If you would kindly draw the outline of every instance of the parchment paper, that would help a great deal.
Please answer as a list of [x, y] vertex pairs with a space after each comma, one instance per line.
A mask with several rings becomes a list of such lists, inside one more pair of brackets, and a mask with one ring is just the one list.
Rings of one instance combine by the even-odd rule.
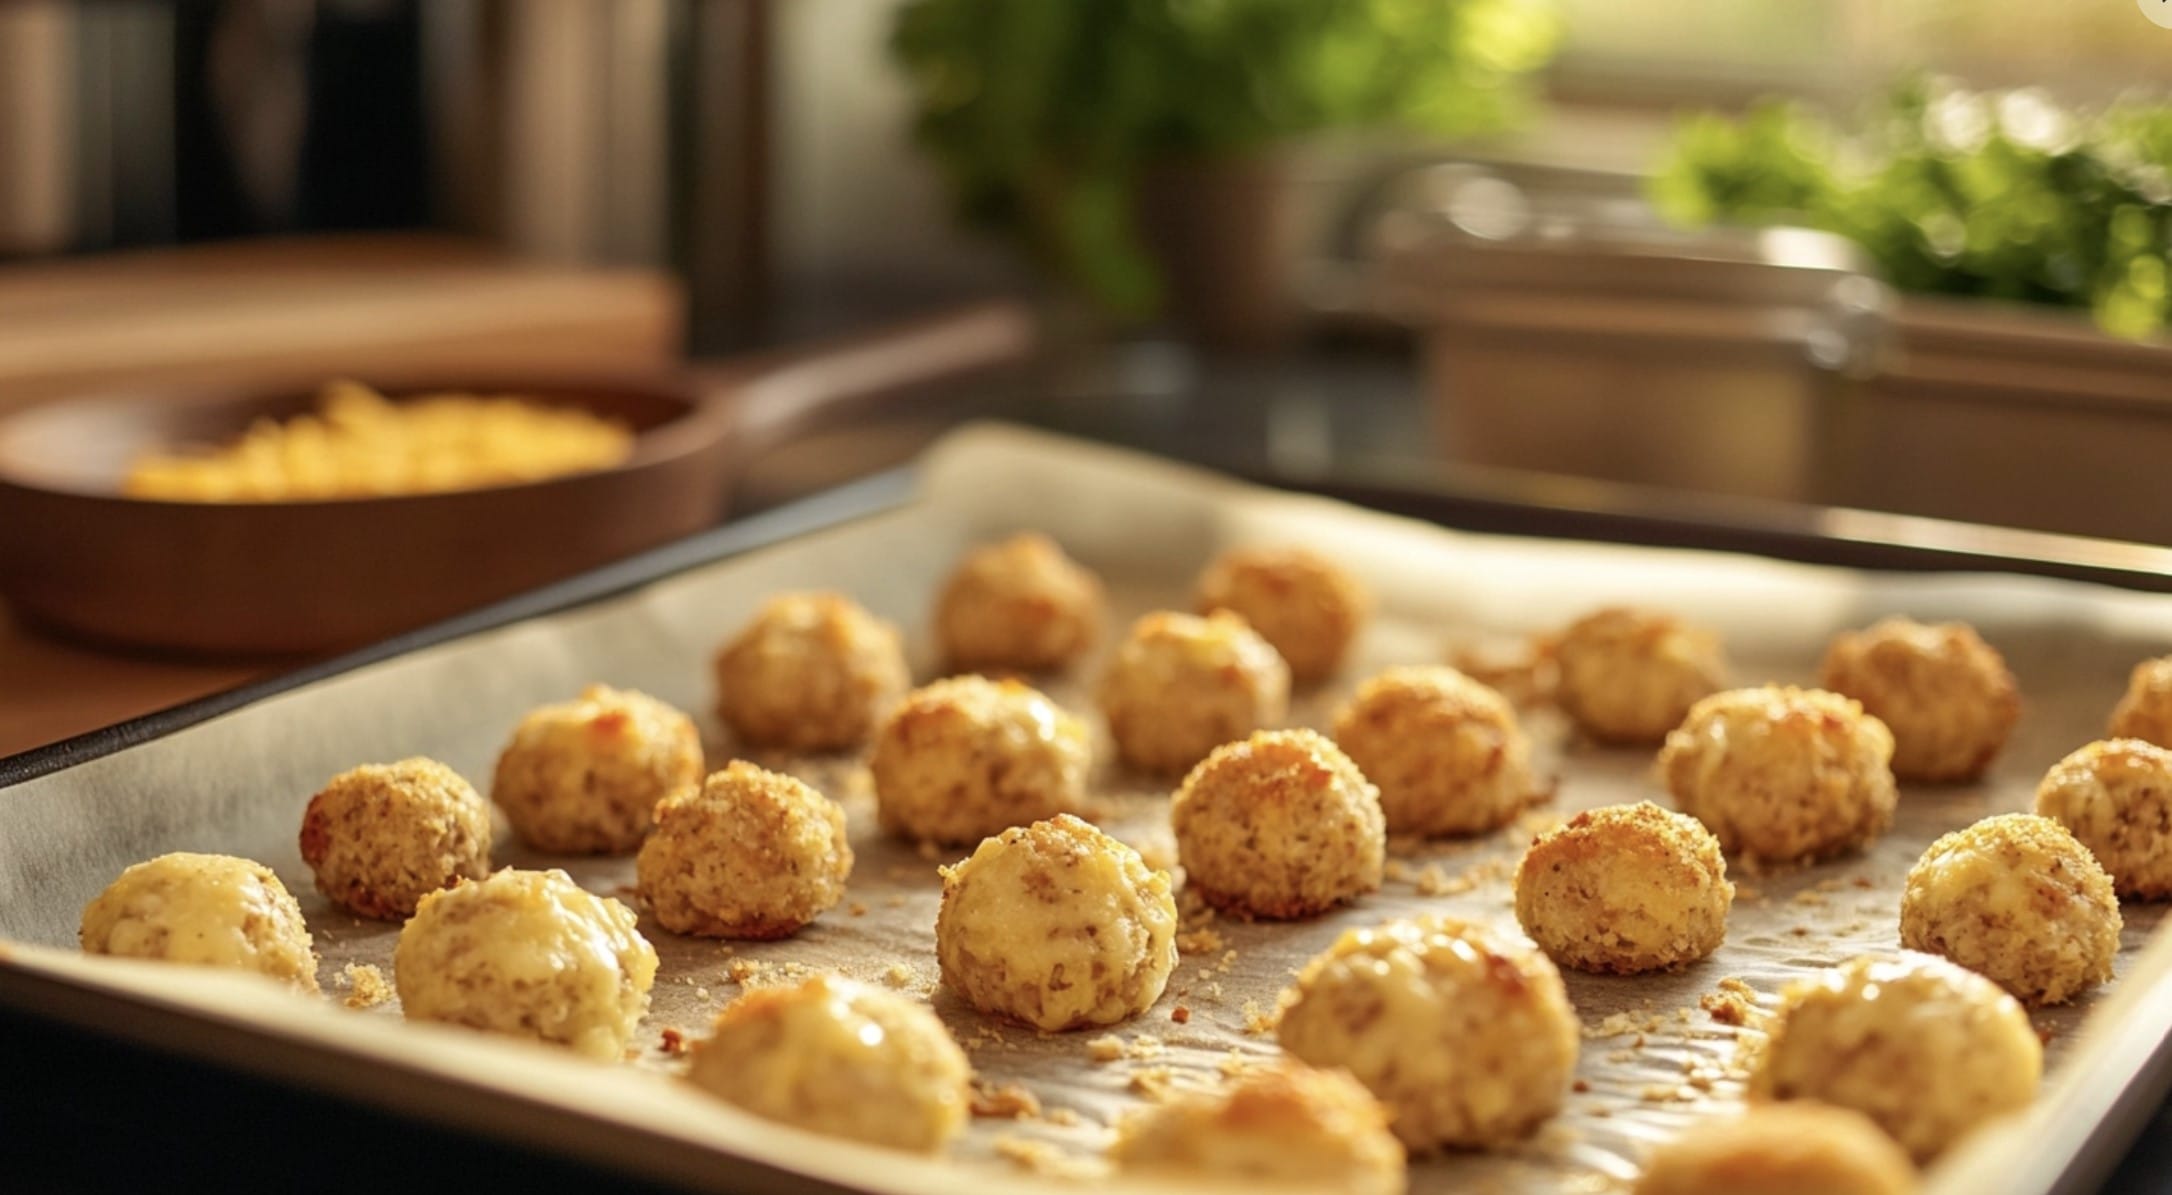
[[[1352, 668], [1295, 701], [1291, 723], [1323, 727], [1357, 681], [1388, 664], [1441, 661], [1458, 648], [1498, 649], [1611, 601], [1667, 607], [1724, 633], [1739, 682], [1809, 681], [1828, 635], [1888, 613], [1971, 621], [2008, 657], [2028, 704], [2014, 739], [1982, 785], [1904, 789], [1896, 829], [1865, 855], [1784, 874], [1743, 876], [1725, 947], [1712, 959], [1671, 976], [1565, 978], [1587, 1032], [1575, 1091], [1557, 1122], [1511, 1153], [1423, 1159], [1412, 1167], [1412, 1190], [1611, 1190], [1627, 1184], [1649, 1144], [1740, 1100], [1734, 1029], [1697, 1007], [1724, 979], [1739, 978], [1766, 998], [1788, 979], [1859, 953], [1895, 950], [1898, 894], [1904, 872], [1933, 837], [1991, 813], [2023, 808], [2045, 768], [2098, 735], [2133, 662], [2172, 647], [2172, 601], [2076, 585], [1996, 576], [1876, 576], [1727, 556], [1463, 535], [1311, 500], [1255, 491], [1151, 460], [1007, 428], [964, 431], [937, 448], [923, 467], [923, 499], [909, 508], [665, 581], [622, 599], [445, 645], [292, 692], [162, 740], [0, 793], [0, 936], [68, 945], [82, 905], [126, 865], [168, 849], [247, 854], [274, 866], [302, 900], [318, 940], [328, 997], [339, 999], [349, 962], [389, 967], [397, 927], [347, 917], [315, 895], [294, 843], [303, 803], [325, 778], [354, 764], [428, 753], [483, 784], [506, 733], [524, 710], [598, 681], [643, 689], [698, 713], [714, 767], [737, 753], [710, 715], [709, 652], [776, 590], [839, 588], [910, 629], [917, 678], [934, 676], [925, 628], [937, 583], [964, 547], [1018, 528], [1044, 529], [1110, 581], [1117, 612], [1109, 638], [1138, 612], [1184, 603], [1190, 577], [1213, 552], [1237, 542], [1304, 542], [1334, 554], [1373, 586], [1381, 607]], [[1598, 748], [1576, 741], [1556, 712], [1525, 713], [1558, 795], [1508, 830], [1468, 842], [1394, 844], [1386, 888], [1354, 907], [1306, 922], [1253, 924], [1210, 918], [1187, 902], [1187, 953], [1161, 1003], [1096, 1046], [1099, 1030], [1050, 1036], [988, 1020], [937, 990], [932, 937], [940, 864], [964, 852], [923, 853], [878, 836], [864, 767], [857, 758], [752, 757], [796, 772], [846, 805], [858, 858], [846, 904], [786, 942], [730, 945], [674, 936], [643, 920], [664, 961], [636, 1066], [675, 1070], [666, 1032], [693, 1038], [742, 987], [830, 969], [929, 998], [969, 1051], [987, 1087], [1030, 1091], [1038, 1114], [982, 1117], [955, 1155], [966, 1163], [1088, 1174], [1122, 1112], [1275, 1053], [1266, 1019], [1293, 970], [1345, 928], [1427, 910], [1513, 926], [1508, 873], [1531, 833], [1580, 808], [1665, 795], [1650, 779], [1651, 751]], [[1101, 764], [1092, 816], [1159, 866], [1174, 866], [1165, 785]], [[632, 860], [540, 857], [500, 828], [499, 865], [564, 867], [590, 889], [631, 899]], [[2054, 1073], [2098, 997], [2037, 1015]], [[1099, 657], [1042, 687], [1087, 719]], [[2159, 920], [2157, 907], [2128, 904], [2122, 976]], [[392, 1003], [354, 1015], [397, 1019]]]

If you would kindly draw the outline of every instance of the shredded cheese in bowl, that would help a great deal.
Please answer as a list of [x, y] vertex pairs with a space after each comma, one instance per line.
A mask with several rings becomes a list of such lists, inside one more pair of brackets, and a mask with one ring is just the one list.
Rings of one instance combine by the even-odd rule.
[[358, 498], [457, 490], [531, 481], [614, 466], [631, 454], [634, 433], [622, 424], [578, 409], [547, 407], [522, 398], [440, 394], [392, 402], [364, 384], [337, 381], [324, 387], [316, 412], [281, 421], [261, 420], [230, 445], [204, 452], [154, 453], [135, 461], [126, 479], [123, 492], [134, 497], [199, 502], [265, 502]]

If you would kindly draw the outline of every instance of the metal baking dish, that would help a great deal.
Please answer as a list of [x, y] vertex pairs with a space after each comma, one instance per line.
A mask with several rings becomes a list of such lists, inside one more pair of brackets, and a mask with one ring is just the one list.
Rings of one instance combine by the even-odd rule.
[[[1401, 660], [1434, 658], [1446, 631], [1527, 632], [1608, 598], [1633, 594], [1719, 624], [1746, 668], [1801, 671], [1831, 629], [1897, 606], [1976, 619], [2009, 650], [2036, 712], [1990, 786], [1910, 796], [1912, 833], [1848, 866], [1888, 885], [1920, 848], [1927, 818], [1973, 818], [2024, 791], [2049, 754], [2095, 727], [2132, 658], [2172, 642], [2172, 613], [2160, 598], [1983, 569], [2118, 581], [2166, 580], [2164, 554], [1834, 512], [1800, 523], [1704, 523], [1609, 492], [1567, 490], [1535, 503], [1488, 488], [1350, 491], [1442, 526], [1247, 487], [1135, 455], [1003, 428], [961, 431], [925, 457], [911, 501], [896, 477], [785, 510], [293, 677], [0, 762], [0, 935], [36, 945], [0, 948], [0, 1010], [205, 1060], [280, 1083], [685, 1189], [938, 1191], [971, 1176], [1039, 1190], [1036, 1178], [885, 1155], [747, 1121], [629, 1067], [598, 1067], [545, 1051], [258, 991], [245, 977], [81, 958], [66, 950], [80, 904], [124, 865], [167, 849], [227, 850], [262, 857], [305, 893], [291, 842], [298, 801], [324, 774], [398, 751], [434, 753], [474, 774], [517, 712], [587, 679], [634, 680], [693, 710], [706, 705], [699, 654], [774, 588], [815, 584], [843, 587], [907, 626], [922, 626], [935, 582], [963, 545], [1021, 525], [1045, 528], [1106, 573], [1121, 604], [1171, 601], [1200, 559], [1223, 543], [1272, 537], [1330, 544], [1380, 592], [1382, 615], [1368, 651]], [[2172, 1018], [2172, 938], [2150, 933], [2158, 911], [2136, 908], [2119, 983], [2085, 1014], [2049, 1014], [2057, 1069], [2030, 1122], [1961, 1152], [1935, 1176], [1934, 1191], [2086, 1191], [2164, 1090], [2163, 1040]], [[1499, 892], [1431, 893], [1394, 881], [1362, 908], [1299, 925], [1223, 927], [1247, 960], [1215, 982], [1270, 998], [1292, 950], [1314, 949], [1340, 927], [1419, 906], [1473, 915]], [[1726, 966], [1802, 967], [1803, 944], [1773, 929], [1799, 914], [1788, 892], [1844, 875], [1828, 869], [1757, 880], [1770, 907], [1738, 912], [1751, 938]], [[1666, 981], [1573, 980], [1586, 1019], [1655, 996], [1671, 1004], [1724, 971]], [[1574, 803], [1642, 783], [1644, 757], [1588, 751], [1561, 762]], [[739, 956], [826, 963], [874, 933], [880, 910]], [[974, 1033], [976, 1060], [996, 1078], [1081, 1042], [1022, 1033], [992, 1045]], [[1223, 1047], [1265, 1053], [1264, 1044], [1227, 1036], [1186, 1044], [1163, 1018], [1121, 1028], [1167, 1035], [1169, 1056], [1210, 1072]], [[934, 865], [891, 843], [856, 841], [875, 892], [901, 869], [924, 881]], [[1550, 1144], [1547, 1161], [1621, 1176], [1620, 1141]], [[304, 895], [330, 961], [389, 929], [321, 917], [322, 903]], [[1618, 1065], [1590, 1044], [1593, 1087], [1621, 1092], [1625, 1070], [1673, 1067], [1671, 1055]], [[1623, 543], [1743, 548], [1825, 562], [1827, 569]], [[1443, 1190], [1494, 1158], [1429, 1163], [1413, 1190]], [[1856, 949], [1891, 932], [1879, 925], [1835, 931], [1829, 949]], [[659, 1006], [709, 1007], [686, 971]], [[1650, 1134], [1689, 1115], [1663, 1108], [1622, 1114]], [[1122, 1080], [1094, 1073], [1043, 1090], [1067, 1096]], [[584, 882], [610, 889], [607, 861], [575, 867]], [[287, 1130], [336, 1136], [343, 1126], [320, 1118]], [[1221, 1022], [1237, 1011], [1225, 1006], [1191, 1020]], [[1335, 691], [1307, 698], [1308, 722]], [[1625, 543], [1538, 541], [1545, 534]], [[382, 1151], [382, 1136], [344, 1144]]]

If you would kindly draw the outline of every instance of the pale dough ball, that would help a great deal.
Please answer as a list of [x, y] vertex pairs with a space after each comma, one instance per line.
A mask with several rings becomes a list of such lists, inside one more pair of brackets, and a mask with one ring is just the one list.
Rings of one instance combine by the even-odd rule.
[[1752, 1098], [1771, 1101], [1808, 1100], [1852, 1108], [1870, 1117], [1918, 1161], [1927, 1160], [1982, 1123], [2030, 1104], [2041, 1072], [2041, 1044], [2021, 1005], [1991, 981], [1944, 960], [1918, 953], [1893, 959], [1859, 958], [1789, 987], [1751, 1079]]
[[2107, 737], [2139, 739], [2161, 747], [2172, 746], [2172, 655], [2143, 661], [2133, 667], [2128, 688], [2111, 715]]
[[972, 1007], [1046, 1031], [1112, 1024], [1144, 1011], [1159, 998], [1176, 963], [1176, 909], [1168, 874], [1149, 869], [1135, 850], [1069, 814], [987, 838], [967, 860], [942, 870], [943, 894], [935, 929], [942, 983]]
[[1861, 702], [1865, 710], [1887, 724], [1895, 742], [1891, 769], [1900, 779], [1931, 782], [1958, 782], [1979, 778], [2004, 745], [2021, 711], [2016, 684], [2002, 657], [1966, 623], [1928, 625], [1901, 618], [1887, 618], [1862, 631], [1843, 632], [1834, 638], [1823, 662], [1822, 685]]
[[561, 870], [533, 871], [507, 868], [488, 878], [427, 895], [401, 932], [394, 952], [395, 984], [407, 1019], [457, 1024], [499, 1034], [563, 1045], [597, 1059], [619, 1059], [647, 1008], [659, 958], [637, 929], [635, 914], [621, 902], [585, 892]]
[[1901, 908], [1900, 933], [1902, 946], [1943, 956], [1998, 983], [2027, 1005], [2061, 1004], [2081, 992], [2110, 980], [2123, 922], [2111, 879], [2091, 853], [2058, 821], [2029, 813], [1991, 817], [1937, 839], [1909, 873]]
[[273, 872], [257, 862], [223, 855], [171, 853], [131, 866], [84, 909], [79, 940], [85, 953], [229, 968], [260, 973], [306, 992], [318, 992], [313, 942], [297, 902]]
[[1314, 1066], [1345, 1068], [1392, 1111], [1392, 1130], [1412, 1151], [1502, 1146], [1527, 1136], [1559, 1110], [1568, 1090], [1579, 1049], [1579, 1024], [1556, 967], [1531, 946], [1470, 923], [1429, 916], [1344, 933], [1327, 951], [1308, 962], [1281, 1000], [1277, 1039], [1286, 1052]]
[[693, 1046], [687, 1079], [701, 1089], [758, 1116], [815, 1132], [891, 1148], [925, 1152], [939, 1151], [966, 1128], [971, 1098], [971, 1069], [965, 1054], [929, 1006], [835, 976], [818, 976], [797, 985], [751, 989], [727, 1006], [716, 1019], [711, 1036]]
[[2059, 820], [2085, 845], [2111, 876], [2119, 896], [2153, 900], [2172, 896], [2172, 752], [2133, 738], [2090, 743], [2054, 765], [2039, 783], [2033, 811]]
[[1297, 683], [1313, 683], [1336, 672], [1368, 616], [1371, 603], [1368, 593], [1346, 569], [1316, 552], [1297, 547], [1250, 547], [1230, 549], [1213, 561], [1197, 581], [1196, 602], [1199, 613], [1227, 610], [1242, 616], [1283, 657]]
[[300, 852], [314, 872], [317, 889], [334, 903], [360, 916], [397, 921], [411, 915], [423, 895], [489, 874], [492, 832], [489, 805], [464, 778], [442, 763], [425, 758], [411, 758], [387, 765], [365, 765], [335, 776], [309, 801], [300, 832]]
[[719, 718], [749, 745], [804, 751], [838, 750], [858, 746], [870, 735], [883, 711], [910, 685], [899, 632], [846, 597], [832, 593], [788, 593], [768, 599], [752, 622], [720, 650], [715, 660]]
[[1122, 1121], [1111, 1155], [1123, 1171], [1177, 1181], [1207, 1179], [1258, 1186], [1341, 1192], [1350, 1195], [1402, 1195], [1406, 1186], [1406, 1152], [1388, 1127], [1387, 1112], [1365, 1087], [1344, 1072], [1320, 1070], [1288, 1060], [1244, 1071], [1214, 1091], [1186, 1095], [1130, 1115]]
[[1077, 808], [1082, 802], [1092, 758], [1085, 725], [1039, 692], [1014, 680], [995, 681], [971, 675], [936, 682], [911, 693], [896, 707], [878, 732], [870, 761], [880, 824], [887, 832], [906, 838], [943, 843], [966, 843]]
[[638, 889], [659, 923], [675, 933], [745, 939], [774, 939], [792, 934], [841, 901], [854, 861], [842, 808], [799, 780], [737, 760], [701, 783], [665, 798], [656, 808], [656, 828], [637, 855]]
[[1385, 862], [1385, 826], [1378, 791], [1335, 744], [1314, 731], [1264, 731], [1217, 748], [1188, 775], [1172, 799], [1171, 820], [1188, 885], [1216, 908], [1246, 916], [1288, 920], [1318, 913], [1379, 889]]
[[1541, 793], [1530, 771], [1530, 749], [1512, 706], [1496, 691], [1449, 667], [1404, 667], [1389, 670], [1364, 682], [1334, 719], [1334, 741], [1378, 788], [1388, 832], [1428, 836], [1482, 833], [1503, 826]]
[[1628, 607], [1610, 607], [1588, 615], [1567, 626], [1553, 646], [1557, 675], [1556, 698], [1561, 707], [1586, 733], [1604, 742], [1627, 744], [1657, 743], [1682, 721], [1695, 702], [1725, 688], [1728, 668], [1719, 637], [1664, 612]]
[[1701, 820], [1727, 849], [1754, 861], [1783, 862], [1830, 857], [1868, 844], [1891, 827], [1898, 794], [1889, 765], [1894, 741], [1886, 726], [1851, 699], [1825, 691], [1770, 686], [1719, 693], [1698, 702], [1681, 726], [1669, 735], [1658, 759], [1658, 770], [1681, 810]]
[[537, 708], [522, 719], [497, 760], [491, 795], [520, 839], [535, 850], [565, 854], [624, 853], [636, 848], [651, 828], [655, 802], [679, 788], [700, 782], [704, 760], [698, 729], [686, 714], [646, 694], [591, 684], [574, 701]]
[[958, 564], [941, 593], [936, 610], [936, 633], [945, 657], [955, 668], [970, 670], [993, 668], [1044, 671], [1066, 667], [1090, 649], [1098, 635], [1105, 602], [1103, 587], [1095, 575], [1070, 559], [1055, 542], [1042, 534], [1026, 533], [974, 549]]
[[1911, 1159], [1874, 1123], [1854, 1110], [1804, 1102], [1751, 1107], [1745, 1114], [1701, 1121], [1653, 1152], [1631, 1195], [1910, 1195], [1918, 1188]]
[[1536, 839], [1520, 861], [1514, 882], [1516, 916], [1525, 931], [1556, 963], [1580, 970], [1626, 974], [1677, 968], [1708, 956], [1722, 943], [1734, 893], [1717, 839], [1694, 818], [1641, 803], [1592, 809]]
[[1238, 616], [1224, 611], [1205, 618], [1163, 611], [1146, 615], [1135, 623], [1101, 679], [1098, 698], [1120, 757], [1132, 767], [1165, 775], [1189, 769], [1216, 747], [1281, 720], [1287, 714], [1290, 672], [1282, 657]]

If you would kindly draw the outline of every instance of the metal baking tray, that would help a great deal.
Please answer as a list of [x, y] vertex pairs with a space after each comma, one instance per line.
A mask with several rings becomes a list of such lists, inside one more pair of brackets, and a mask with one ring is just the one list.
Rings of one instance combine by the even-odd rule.
[[[839, 587], [916, 630], [942, 573], [964, 545], [1025, 525], [1049, 531], [1110, 577], [1122, 613], [1176, 601], [1198, 562], [1228, 542], [1277, 538], [1329, 545], [1380, 592], [1382, 611], [1363, 664], [1433, 660], [1452, 645], [1542, 630], [1604, 601], [1632, 598], [1675, 608], [1726, 633], [1746, 679], [1802, 679], [1830, 631], [1892, 610], [1973, 619], [2009, 654], [2032, 706], [2015, 744], [1985, 786], [1905, 794], [1901, 829], [1862, 859], [1755, 881], [1721, 958], [1676, 977], [1630, 981], [1571, 976], [1571, 992], [1587, 1024], [1586, 1079], [1561, 1128], [1514, 1155], [1425, 1161], [1414, 1172], [1413, 1191], [1459, 1189], [1467, 1178], [1534, 1190], [1623, 1179], [1648, 1142], [1737, 1098], [1723, 1064], [1729, 1036], [1684, 1011], [1723, 976], [1741, 974], [1768, 992], [1784, 976], [1893, 941], [1890, 905], [1901, 872], [1932, 834], [2022, 802], [2043, 767], [2096, 733], [2133, 660], [2172, 646], [2172, 601], [2073, 579], [2149, 584], [2163, 562], [2143, 550], [1826, 511], [1806, 521], [1631, 504], [1610, 489], [1481, 478], [1460, 488], [1388, 485], [1343, 495], [1415, 513], [1441, 526], [1243, 485], [1132, 454], [1010, 428], [978, 427], [948, 437], [906, 478], [884, 477], [304, 673], [0, 762], [0, 936], [25, 944], [0, 949], [0, 1007], [457, 1129], [692, 1190], [953, 1190], [964, 1175], [1029, 1190], [1043, 1177], [995, 1167], [1001, 1139], [1089, 1155], [1143, 1071], [1205, 1080], [1223, 1058], [1271, 1055], [1268, 1039], [1243, 1032], [1247, 1004], [1268, 1005], [1290, 966], [1345, 927], [1424, 907], [1498, 920], [1517, 835], [1413, 849], [1379, 897], [1312, 923], [1221, 927], [1237, 958], [1186, 958], [1175, 994], [1119, 1034], [1161, 1038], [1141, 1065], [1090, 1066], [1084, 1039], [999, 1030], [940, 995], [934, 998], [992, 1080], [1021, 1080], [1075, 1120], [979, 1126], [955, 1163], [897, 1157], [749, 1121], [653, 1075], [668, 1062], [651, 1049], [643, 1067], [599, 1067], [535, 1048], [268, 993], [244, 977], [77, 957], [68, 949], [81, 905], [125, 865], [168, 849], [230, 850], [270, 862], [304, 900], [328, 963], [381, 958], [393, 931], [335, 915], [311, 892], [292, 843], [301, 802], [325, 776], [361, 761], [427, 752], [477, 776], [519, 712], [592, 680], [639, 684], [694, 711], [708, 706], [702, 655], [773, 589]], [[1939, 1166], [1933, 1190], [2086, 1191], [2163, 1094], [2172, 956], [2152, 906], [2131, 906], [2120, 980], [2101, 998], [2038, 1018], [2051, 1037], [2052, 1075], [2028, 1125], [1983, 1137]], [[932, 861], [870, 836], [849, 761], [795, 762], [847, 802], [862, 858], [852, 894], [872, 911], [836, 912], [805, 935], [728, 957], [851, 968], [903, 956], [929, 988]], [[648, 1036], [667, 1023], [693, 1030], [731, 989], [723, 950], [654, 934], [667, 959]], [[1570, 808], [1652, 794], [1641, 755], [1581, 748], [1532, 716]], [[1105, 773], [1098, 786], [1116, 831], [1154, 852], [1156, 787]], [[605, 892], [625, 881], [623, 860], [571, 864], [579, 879]], [[1317, 725], [1357, 673], [1299, 702], [1295, 719]], [[1654, 1026], [1649, 1052], [1604, 1035], [1609, 1018]], [[1051, 690], [1077, 708], [1085, 691], [1076, 676]], [[1807, 566], [1666, 543], [1817, 560]], [[1186, 1030], [1167, 1015], [1176, 998], [1197, 1010]], [[1671, 1077], [1680, 1098], [1637, 1095]], [[501, 847], [500, 862], [555, 863]]]

